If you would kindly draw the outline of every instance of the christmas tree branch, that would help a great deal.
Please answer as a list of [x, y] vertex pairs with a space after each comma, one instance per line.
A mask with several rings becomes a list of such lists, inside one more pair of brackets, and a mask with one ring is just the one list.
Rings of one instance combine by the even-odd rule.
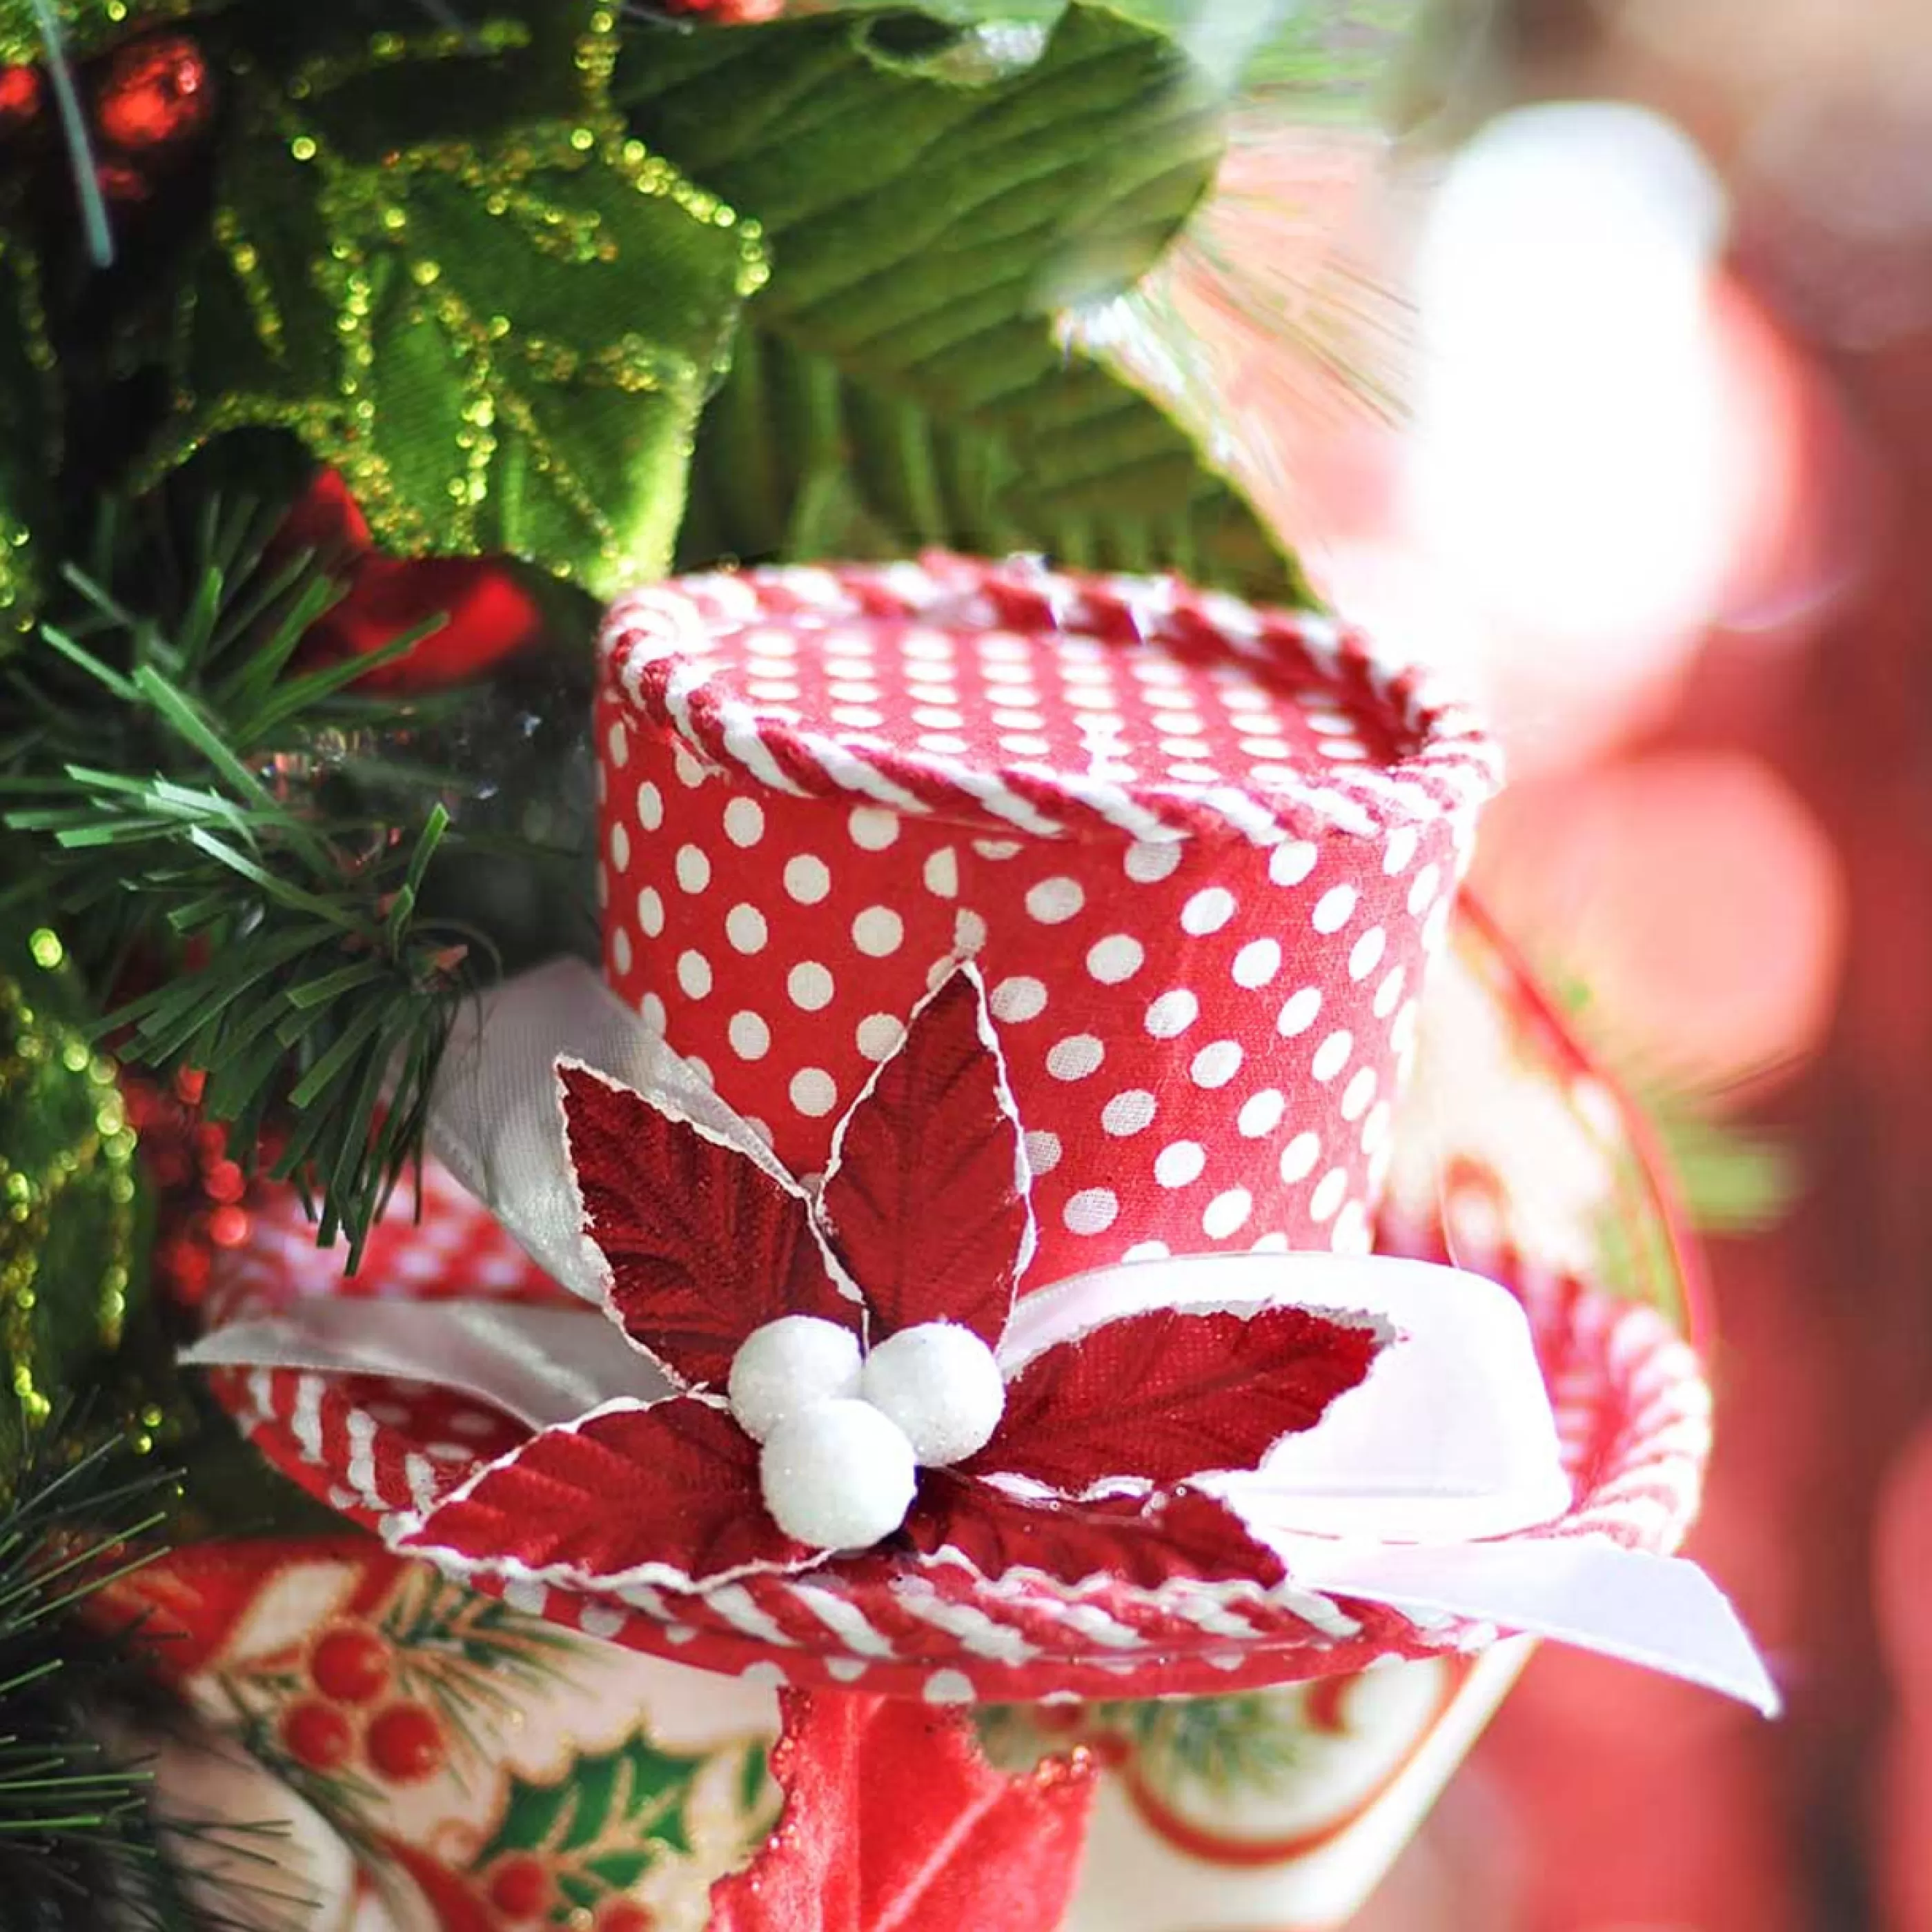
[[419, 1148], [428, 1092], [456, 1000], [484, 942], [471, 930], [418, 916], [425, 874], [454, 835], [440, 802], [405, 830], [342, 776], [334, 747], [402, 714], [349, 691], [355, 679], [418, 641], [412, 632], [370, 658], [313, 669], [292, 668], [301, 639], [334, 599], [334, 588], [308, 559], [276, 560], [269, 539], [276, 520], [211, 506], [202, 516], [175, 609], [161, 619], [131, 609], [108, 573], [65, 572], [79, 604], [71, 622], [43, 626], [44, 649], [13, 671], [0, 706], [0, 796], [28, 862], [0, 903], [37, 900], [57, 910], [65, 944], [104, 1001], [144, 976], [150, 982], [109, 1015], [107, 1026], [127, 1029], [123, 1054], [160, 1071], [189, 1067], [206, 1073], [205, 1106], [251, 1156], [267, 1132], [278, 1137], [274, 1169], [306, 1189], [328, 1240], [346, 1229], [355, 1256], [388, 1190]]

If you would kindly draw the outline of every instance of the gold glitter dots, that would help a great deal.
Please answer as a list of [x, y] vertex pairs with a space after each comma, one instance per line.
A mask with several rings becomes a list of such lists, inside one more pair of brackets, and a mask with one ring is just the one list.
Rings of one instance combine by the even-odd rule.
[[42, 927], [33, 931], [29, 940], [29, 951], [35, 963], [44, 969], [52, 970], [61, 965], [64, 956], [64, 946], [58, 934], [50, 928]]
[[299, 163], [307, 164], [316, 159], [319, 151], [317, 142], [310, 136], [304, 134], [295, 136], [289, 143], [289, 152], [294, 160]]

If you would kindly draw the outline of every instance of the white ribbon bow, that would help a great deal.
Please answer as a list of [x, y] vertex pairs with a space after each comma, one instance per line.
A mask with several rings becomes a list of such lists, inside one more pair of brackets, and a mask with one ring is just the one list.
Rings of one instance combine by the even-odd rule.
[[[1388, 1257], [1213, 1253], [1102, 1268], [1029, 1294], [1020, 1301], [998, 1354], [1008, 1379], [1043, 1350], [1125, 1315], [1150, 1310], [1292, 1306], [1377, 1316], [1396, 1334], [1363, 1383], [1334, 1400], [1317, 1426], [1278, 1443], [1257, 1469], [1199, 1478], [1285, 1562], [1298, 1586], [1388, 1604], [1418, 1619], [1463, 1618], [1554, 1638], [1697, 1682], [1774, 1714], [1778, 1695], [1730, 1604], [1694, 1564], [1622, 1548], [1599, 1535], [1487, 1541], [1556, 1521], [1571, 1503], [1549, 1400], [1521, 1306], [1503, 1288], [1466, 1271]], [[752, 1129], [578, 962], [565, 960], [514, 980], [466, 1009], [440, 1071], [430, 1114], [429, 1148], [549, 1274], [596, 1307], [530, 1307], [483, 1301], [310, 1298], [215, 1329], [184, 1353], [190, 1364], [376, 1374], [441, 1384], [488, 1402], [536, 1429], [572, 1420], [614, 1397], [655, 1400], [672, 1389], [602, 1313], [601, 1275], [579, 1217], [555, 1092], [556, 1060], [574, 1058], [624, 1083], [776, 1176], [784, 1172]]]

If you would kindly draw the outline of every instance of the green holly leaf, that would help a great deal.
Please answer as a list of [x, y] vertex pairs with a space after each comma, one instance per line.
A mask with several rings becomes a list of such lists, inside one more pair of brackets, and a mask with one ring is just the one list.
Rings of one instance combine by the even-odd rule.
[[1171, 38], [1098, 6], [1073, 5], [1031, 62], [969, 84], [934, 68], [875, 59], [883, 24], [825, 18], [680, 38], [641, 32], [628, 44], [615, 92], [646, 142], [759, 220], [774, 247], [773, 280], [746, 312], [730, 375], [702, 425], [680, 560], [821, 554], [892, 555], [928, 542], [982, 550], [1042, 547], [1066, 562], [1112, 567], [1171, 566], [1266, 596], [1292, 588], [1292, 570], [1244, 500], [1205, 467], [1190, 438], [1154, 404], [1056, 338], [1054, 313], [1118, 292], [1157, 258], [1209, 182], [1222, 143], [1222, 92]]
[[[581, 111], [476, 140], [429, 139], [365, 157], [370, 69], [329, 56], [275, 80], [242, 76], [206, 256], [184, 292], [176, 322], [176, 408], [150, 466], [158, 475], [224, 430], [267, 426], [293, 431], [316, 458], [342, 470], [380, 543], [398, 554], [488, 552], [524, 557], [602, 594], [668, 562], [695, 418], [716, 378], [740, 301], [764, 273], [757, 232], [630, 137], [603, 104], [598, 33], [587, 26], [571, 40]], [[447, 36], [384, 40], [378, 64], [386, 87], [416, 59], [417, 91], [446, 85]]]

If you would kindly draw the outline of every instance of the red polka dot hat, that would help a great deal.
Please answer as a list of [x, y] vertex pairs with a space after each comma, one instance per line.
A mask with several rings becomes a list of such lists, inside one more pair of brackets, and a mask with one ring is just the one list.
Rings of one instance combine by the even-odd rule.
[[1709, 1430], [1682, 1248], [1640, 1124], [1457, 888], [1497, 764], [1490, 740], [1430, 680], [1321, 616], [1260, 610], [1168, 580], [1105, 578], [934, 555], [915, 563], [724, 573], [640, 588], [608, 615], [597, 706], [604, 984], [567, 968], [506, 992], [452, 1051], [452, 1101], [420, 1201], [400, 1197], [352, 1284], [276, 1199], [218, 1272], [202, 1360], [218, 1395], [279, 1466], [391, 1542], [559, 1622], [712, 1670], [949, 1700], [1219, 1692], [1486, 1645], [1502, 1630], [1544, 1630], [1654, 1661], [1688, 1630], [1672, 1668], [1763, 1702], [1761, 1670], [1702, 1573], [1668, 1558], [1694, 1514]]

